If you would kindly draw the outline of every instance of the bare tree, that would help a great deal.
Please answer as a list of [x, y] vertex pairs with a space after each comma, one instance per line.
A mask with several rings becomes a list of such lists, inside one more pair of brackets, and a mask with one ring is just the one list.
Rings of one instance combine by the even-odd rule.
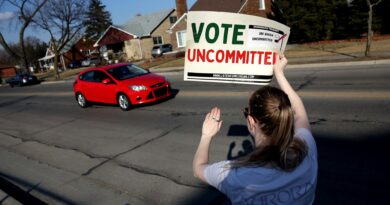
[[373, 11], [373, 7], [379, 4], [383, 0], [378, 0], [374, 3], [371, 3], [371, 0], [366, 0], [367, 4], [368, 8], [369, 6], [368, 17], [368, 26], [367, 41], [366, 45], [365, 56], [370, 56], [371, 45], [373, 36], [372, 25], [372, 19]]
[[50, 0], [39, 13], [38, 17], [34, 23], [50, 34], [50, 48], [54, 54], [54, 68], [56, 76], [56, 80], [60, 78], [58, 66], [59, 62], [59, 58], [62, 50], [66, 47], [69, 42], [72, 41], [81, 36], [81, 32], [83, 29], [83, 21], [85, 20], [85, 16], [87, 5], [86, 0]]
[[6, 52], [12, 57], [16, 59], [21, 62], [21, 66], [26, 68], [28, 73], [29, 72], [28, 68], [29, 64], [26, 53], [25, 45], [24, 40], [24, 35], [25, 31], [29, 25], [33, 22], [33, 18], [37, 15], [38, 11], [43, 7], [48, 0], [2, 0], [1, 3], [2, 4], [6, 2], [12, 5], [18, 9], [17, 13], [19, 22], [20, 20], [21, 26], [19, 32], [19, 42], [21, 51], [19, 54], [12, 50], [4, 38], [0, 31], [0, 43]]

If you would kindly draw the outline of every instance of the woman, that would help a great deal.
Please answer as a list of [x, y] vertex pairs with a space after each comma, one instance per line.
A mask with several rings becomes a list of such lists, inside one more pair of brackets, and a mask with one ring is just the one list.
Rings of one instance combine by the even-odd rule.
[[284, 76], [284, 70], [287, 64], [287, 59], [281, 55], [274, 66], [274, 74], [281, 89], [268, 86], [261, 88], [253, 93], [249, 101], [249, 107], [244, 109], [244, 114], [247, 120], [247, 127], [254, 140], [255, 148], [253, 152], [242, 158], [232, 161], [224, 161], [208, 165], [209, 146], [213, 138], [219, 131], [222, 125], [220, 109], [215, 107], [207, 115], [203, 124], [201, 140], [193, 161], [194, 176], [213, 186], [228, 196], [233, 204], [313, 204], [317, 177], [317, 151], [315, 142], [310, 130], [310, 124], [302, 101]]

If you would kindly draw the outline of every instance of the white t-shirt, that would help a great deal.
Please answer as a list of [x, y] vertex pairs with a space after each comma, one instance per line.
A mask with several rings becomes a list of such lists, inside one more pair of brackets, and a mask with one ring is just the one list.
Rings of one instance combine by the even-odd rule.
[[314, 200], [317, 178], [317, 172], [318, 168], [317, 159], [317, 150], [315, 141], [310, 131], [304, 128], [296, 129], [296, 136], [304, 140], [308, 147], [308, 154], [298, 167], [292, 171], [288, 172], [277, 169], [261, 167], [256, 167], [252, 168], [248, 167], [229, 169], [230, 161], [223, 161], [209, 165], [205, 168], [204, 173], [205, 178], [208, 183], [216, 188], [229, 197], [233, 205], [239, 204], [274, 205], [284, 204], [295, 205], [312, 204]]

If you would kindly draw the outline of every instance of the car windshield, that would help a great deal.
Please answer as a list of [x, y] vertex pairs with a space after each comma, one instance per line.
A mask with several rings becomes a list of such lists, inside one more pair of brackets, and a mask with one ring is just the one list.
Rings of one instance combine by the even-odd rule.
[[107, 70], [115, 79], [119, 80], [123, 80], [138, 76], [143, 75], [149, 73], [148, 71], [142, 68], [132, 64], [128, 64], [130, 65], [126, 65], [109, 69]]

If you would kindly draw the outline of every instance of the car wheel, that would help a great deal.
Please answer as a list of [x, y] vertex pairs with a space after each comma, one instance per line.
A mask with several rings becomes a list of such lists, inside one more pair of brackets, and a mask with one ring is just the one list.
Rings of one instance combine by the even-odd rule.
[[128, 97], [124, 94], [122, 93], [118, 95], [117, 101], [119, 106], [122, 110], [127, 111], [130, 109], [131, 105], [131, 104]]
[[9, 84], [12, 89], [13, 87], [15, 86], [11, 83]]
[[84, 96], [83, 94], [79, 93], [76, 95], [78, 105], [83, 108], [86, 108], [88, 106], [88, 102]]

